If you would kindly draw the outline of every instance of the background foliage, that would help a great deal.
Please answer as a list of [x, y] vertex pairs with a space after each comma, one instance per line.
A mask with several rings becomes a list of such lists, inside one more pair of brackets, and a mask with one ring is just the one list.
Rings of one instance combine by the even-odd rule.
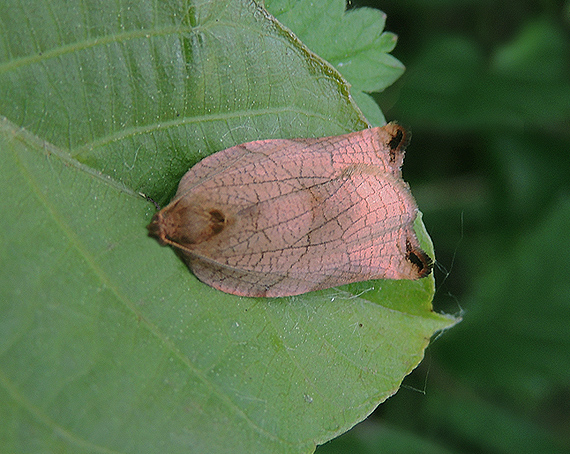
[[318, 453], [348, 452], [363, 453], [459, 452], [464, 453], [553, 453], [570, 451], [570, 281], [567, 270], [570, 237], [570, 3], [562, 1], [400, 1], [382, 0], [373, 4], [387, 13], [387, 29], [400, 37], [393, 54], [406, 65], [405, 75], [377, 98], [387, 118], [411, 127], [413, 135], [404, 170], [424, 213], [424, 221], [433, 238], [440, 266], [435, 308], [464, 311], [464, 321], [431, 346], [426, 360], [405, 382], [400, 392], [377, 409], [374, 415], [346, 435], [318, 449]]

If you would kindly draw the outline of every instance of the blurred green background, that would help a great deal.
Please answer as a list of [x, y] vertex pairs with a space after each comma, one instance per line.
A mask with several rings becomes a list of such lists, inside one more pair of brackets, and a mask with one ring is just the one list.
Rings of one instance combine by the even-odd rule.
[[376, 410], [370, 418], [345, 435], [317, 449], [318, 454], [342, 452], [365, 453], [459, 452], [464, 453], [570, 453], [570, 256], [570, 2], [559, 1], [389, 0], [359, 2], [350, 6], [373, 6], [387, 13], [387, 29], [400, 37], [393, 55], [406, 65], [406, 73], [390, 88], [376, 97], [388, 120], [396, 120], [411, 130], [413, 138], [406, 157], [404, 176], [411, 185], [436, 248], [438, 293], [434, 302], [435, 310], [462, 314], [464, 321], [431, 343], [423, 363], [405, 381], [399, 392]]

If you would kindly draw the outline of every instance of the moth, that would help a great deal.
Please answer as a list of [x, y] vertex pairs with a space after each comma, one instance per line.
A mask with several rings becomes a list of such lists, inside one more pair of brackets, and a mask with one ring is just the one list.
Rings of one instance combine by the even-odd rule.
[[236, 295], [256, 297], [284, 297], [370, 279], [418, 279], [430, 275], [432, 260], [421, 248], [413, 228], [418, 207], [400, 173], [409, 134], [395, 122], [383, 126], [338, 136], [309, 139], [259, 140], [231, 147], [205, 158], [189, 170], [180, 181], [176, 195], [168, 205], [154, 215], [148, 227], [149, 235], [156, 238], [161, 245], [171, 245], [199, 280], [215, 288]]

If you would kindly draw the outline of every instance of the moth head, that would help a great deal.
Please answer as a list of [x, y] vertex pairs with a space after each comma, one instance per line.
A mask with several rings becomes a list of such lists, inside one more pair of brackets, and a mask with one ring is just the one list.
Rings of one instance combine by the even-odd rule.
[[222, 208], [200, 203], [187, 197], [181, 197], [154, 215], [150, 223], [147, 227], [150, 236], [155, 237], [161, 245], [169, 245], [183, 249], [190, 249], [195, 245], [208, 241], [222, 232], [228, 226], [229, 220]]

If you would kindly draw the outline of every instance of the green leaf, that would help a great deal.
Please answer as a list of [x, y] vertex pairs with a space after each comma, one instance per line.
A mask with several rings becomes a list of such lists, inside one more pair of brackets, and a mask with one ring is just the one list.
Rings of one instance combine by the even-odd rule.
[[385, 14], [377, 9], [367, 8], [359, 8], [345, 11], [346, 3], [342, 0], [322, 0], [318, 2], [307, 0], [266, 0], [268, 11], [275, 14], [276, 18], [290, 28], [310, 49], [329, 62], [343, 75], [352, 86], [350, 92], [372, 125], [377, 126], [387, 123], [378, 106], [367, 93], [381, 91], [388, 87], [404, 73], [404, 65], [388, 53], [394, 49], [397, 38], [393, 33], [384, 32]]
[[0, 307], [0, 439], [6, 452], [311, 452], [315, 446], [349, 429], [397, 390], [402, 378], [417, 365], [432, 334], [453, 324], [455, 319], [432, 313], [433, 278], [412, 282], [374, 282], [281, 299], [241, 298], [219, 292], [197, 281], [172, 251], [147, 237], [145, 228], [155, 208], [137, 193], [144, 192], [163, 204], [174, 192], [180, 176], [204, 155], [250, 139], [338, 134], [367, 127], [342, 78], [255, 3], [212, 1], [186, 6], [168, 1], [127, 3], [35, 2], [33, 8], [5, 1], [2, 6], [3, 37], [0, 47], [0, 186], [2, 193]]

